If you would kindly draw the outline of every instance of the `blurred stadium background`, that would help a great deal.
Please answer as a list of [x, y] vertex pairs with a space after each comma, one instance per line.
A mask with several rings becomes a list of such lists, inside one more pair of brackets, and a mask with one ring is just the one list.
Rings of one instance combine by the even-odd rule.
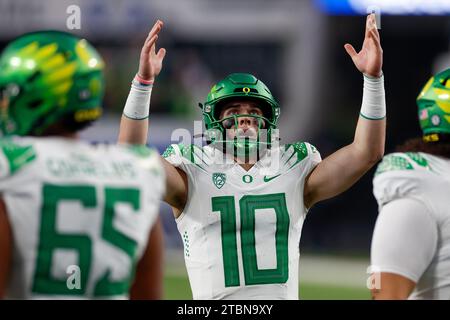
[[[163, 71], [158, 80], [152, 95], [150, 144], [163, 151], [167, 145], [179, 139], [171, 134], [179, 127], [193, 132], [193, 120], [200, 119], [198, 103], [202, 101], [214, 82], [231, 72], [250, 72], [263, 80], [282, 104], [280, 131], [283, 143], [301, 140], [314, 144], [325, 157], [341, 146], [351, 142], [360, 106], [362, 91], [362, 77], [342, 47], [347, 41], [359, 49], [363, 41], [366, 9], [372, 4], [381, 8], [381, 31], [388, 112], [387, 153], [407, 138], [419, 135], [415, 99], [421, 87], [432, 73], [450, 66], [450, 0], [277, 0], [126, 0], [0, 0], [0, 50], [14, 37], [26, 32], [45, 29], [66, 30], [85, 37], [97, 47], [105, 59], [107, 89], [105, 99], [106, 117], [82, 134], [84, 138], [94, 142], [116, 140], [120, 115], [128, 93], [130, 81], [137, 69], [140, 49], [150, 27], [158, 17], [166, 23], [158, 44], [168, 49]], [[301, 246], [300, 275], [301, 283], [300, 296], [305, 299], [369, 299], [369, 293], [365, 288], [368, 275], [370, 240], [377, 213], [376, 203], [371, 193], [373, 170], [342, 196], [319, 204], [312, 208], [304, 225]], [[191, 295], [183, 261], [182, 244], [169, 208], [163, 204], [161, 208], [166, 238], [166, 299], [190, 299]], [[77, 5], [81, 11], [81, 29], [67, 30], [66, 21], [70, 14], [66, 10], [71, 5]]]

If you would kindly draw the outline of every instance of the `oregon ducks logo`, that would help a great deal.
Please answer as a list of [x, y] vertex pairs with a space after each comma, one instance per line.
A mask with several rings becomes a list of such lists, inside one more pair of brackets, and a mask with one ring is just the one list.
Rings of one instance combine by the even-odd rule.
[[245, 87], [244, 86], [243, 91], [245, 94], [251, 93], [249, 92], [251, 91], [250, 88], [246, 87]]
[[219, 189], [221, 189], [225, 183], [226, 181], [226, 175], [223, 173], [213, 173], [212, 178], [212, 180], [215, 186]]

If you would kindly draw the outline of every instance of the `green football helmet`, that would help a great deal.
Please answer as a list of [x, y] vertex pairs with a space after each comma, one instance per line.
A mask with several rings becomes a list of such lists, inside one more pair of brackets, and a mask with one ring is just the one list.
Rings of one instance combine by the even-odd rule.
[[420, 125], [422, 129], [425, 141], [435, 141], [439, 140], [439, 134], [450, 134], [450, 68], [437, 74], [428, 81], [420, 93], [417, 99], [418, 111]]
[[[280, 115], [280, 109], [279, 105], [265, 84], [254, 76], [250, 74], [242, 73], [235, 73], [229, 75], [224, 79], [214, 85], [208, 95], [204, 104], [200, 104], [207, 133], [207, 139], [210, 143], [218, 145], [220, 142], [225, 150], [234, 150], [234, 156], [241, 157], [246, 157], [251, 154], [255, 154], [260, 150], [260, 146], [270, 148], [274, 135], [274, 131], [277, 127], [277, 122]], [[224, 105], [229, 102], [237, 99], [255, 101], [263, 114], [263, 116], [252, 114], [239, 114], [220, 119], [221, 110]], [[226, 129], [238, 128], [238, 120], [240, 117], [253, 118], [258, 124], [257, 140], [246, 137], [236, 137], [232, 140], [227, 139]], [[261, 134], [261, 129], [265, 129], [267, 134], [265, 141]]]
[[57, 31], [42, 31], [26, 34], [12, 41], [5, 49], [0, 57], [0, 105], [0, 130], [3, 135], [42, 135], [49, 126], [63, 119], [68, 119], [81, 128], [100, 117], [102, 112], [101, 107], [104, 89], [104, 81], [103, 74], [104, 62], [96, 50], [86, 41], [68, 33]]

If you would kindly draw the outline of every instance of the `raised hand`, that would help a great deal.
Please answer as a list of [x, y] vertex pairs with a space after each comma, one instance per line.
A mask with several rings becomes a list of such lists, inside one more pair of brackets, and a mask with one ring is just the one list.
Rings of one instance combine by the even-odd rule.
[[376, 23], [375, 14], [371, 14], [367, 16], [366, 25], [365, 36], [362, 48], [358, 53], [356, 51], [352, 45], [348, 43], [344, 45], [345, 49], [352, 59], [355, 65], [360, 72], [373, 77], [380, 77], [382, 73], [383, 51], [380, 42], [380, 36], [377, 29]]
[[158, 38], [158, 35], [161, 30], [163, 26], [163, 22], [161, 20], [157, 20], [157, 21], [154, 25], [150, 31], [146, 40], [142, 48], [140, 56], [140, 61], [138, 75], [142, 79], [150, 81], [154, 81], [156, 77], [160, 72], [162, 68], [162, 63], [166, 53], [166, 51], [164, 48], [160, 48], [156, 54], [156, 42]]

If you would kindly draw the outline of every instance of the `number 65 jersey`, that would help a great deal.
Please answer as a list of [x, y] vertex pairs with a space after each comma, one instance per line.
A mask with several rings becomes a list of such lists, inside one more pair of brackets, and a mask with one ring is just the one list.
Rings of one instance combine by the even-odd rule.
[[185, 262], [194, 299], [298, 299], [298, 281], [299, 243], [303, 222], [307, 211], [303, 202], [303, 190], [306, 177], [321, 160], [320, 155], [314, 147], [306, 142], [286, 145], [266, 152], [249, 171], [244, 170], [233, 158], [210, 146], [200, 147], [193, 145], [171, 145], [162, 156], [169, 162], [183, 170], [188, 176], [188, 198], [184, 210], [176, 220], [184, 245]]
[[159, 202], [165, 187], [165, 178], [159, 156], [156, 152], [144, 147], [105, 145], [93, 146], [76, 140], [64, 138], [16, 138], [0, 140], [0, 196], [4, 201], [13, 236], [13, 259], [7, 294], [7, 298], [24, 299], [42, 299], [127, 298], [129, 289], [134, 277], [135, 266], [146, 248], [150, 230], [158, 215]]

